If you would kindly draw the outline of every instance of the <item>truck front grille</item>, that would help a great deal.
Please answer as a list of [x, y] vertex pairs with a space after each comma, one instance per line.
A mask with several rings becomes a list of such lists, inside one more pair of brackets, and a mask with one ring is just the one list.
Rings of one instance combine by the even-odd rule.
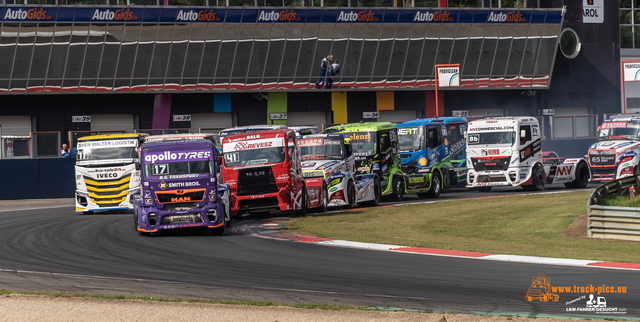
[[278, 192], [278, 188], [271, 167], [259, 167], [257, 168], [240, 169], [238, 172], [237, 195], [239, 196], [264, 194]]
[[131, 174], [128, 174], [117, 180], [99, 180], [90, 178], [86, 176], [83, 176], [90, 200], [101, 207], [112, 207], [117, 205], [126, 200], [130, 182]]
[[511, 157], [509, 156], [505, 156], [503, 157], [498, 157], [476, 158], [472, 158], [472, 162], [473, 164], [474, 170], [478, 171], [493, 170], [508, 170], [509, 164]]

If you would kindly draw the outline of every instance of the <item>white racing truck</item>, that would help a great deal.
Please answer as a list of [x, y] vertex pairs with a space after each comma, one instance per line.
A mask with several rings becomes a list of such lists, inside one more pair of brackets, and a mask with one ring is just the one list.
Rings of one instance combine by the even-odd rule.
[[76, 184], [76, 212], [86, 213], [95, 211], [114, 210], [124, 210], [133, 208], [132, 199], [135, 194], [139, 193], [140, 187], [140, 179], [138, 149], [144, 134], [112, 134], [83, 137], [78, 139], [77, 146], [77, 156], [75, 168]]
[[467, 176], [467, 188], [477, 188], [481, 191], [490, 191], [493, 186], [520, 186], [529, 190], [544, 190], [544, 184], [564, 183], [567, 188], [584, 188], [589, 181], [590, 171], [587, 163], [583, 158], [565, 159], [556, 158], [544, 160], [541, 149], [541, 134], [537, 119], [533, 117], [498, 117], [469, 122], [466, 136], [467, 164], [469, 168]]

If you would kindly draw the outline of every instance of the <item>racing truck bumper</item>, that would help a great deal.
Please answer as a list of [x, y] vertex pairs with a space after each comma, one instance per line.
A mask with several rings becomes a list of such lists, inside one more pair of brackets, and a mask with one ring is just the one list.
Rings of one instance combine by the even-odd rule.
[[591, 169], [591, 181], [595, 182], [602, 181], [608, 181], [615, 180], [616, 178], [617, 167], [610, 167], [606, 168], [600, 167], [596, 167], [592, 166]]
[[282, 189], [277, 192], [256, 195], [232, 196], [231, 216], [236, 216], [243, 212], [263, 212], [276, 210], [284, 211], [293, 210], [289, 189]]
[[126, 210], [133, 209], [134, 205], [133, 196], [139, 192], [141, 188], [137, 187], [128, 190], [125, 196], [107, 200], [100, 200], [92, 197], [89, 192], [86, 191], [76, 190], [75, 194], [76, 212], [91, 212], [98, 211], [121, 210]]
[[138, 230], [142, 232], [146, 232], [150, 233], [164, 230], [201, 227], [206, 228], [215, 228], [224, 225], [224, 212], [221, 205], [217, 203], [207, 203], [201, 208], [197, 208], [186, 210], [161, 210], [155, 207], [136, 207], [138, 223]]
[[529, 168], [511, 168], [504, 171], [476, 171], [470, 168], [467, 173], [467, 188], [471, 188], [495, 186], [514, 186], [514, 187], [522, 185], [528, 182], [531, 176], [531, 172]]

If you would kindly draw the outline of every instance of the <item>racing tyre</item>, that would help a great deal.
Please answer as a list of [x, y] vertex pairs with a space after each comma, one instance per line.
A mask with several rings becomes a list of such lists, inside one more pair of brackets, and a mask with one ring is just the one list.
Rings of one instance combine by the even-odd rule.
[[302, 186], [301, 201], [301, 209], [296, 210], [295, 213], [298, 216], [303, 217], [307, 215], [307, 204], [306, 186], [304, 185]]
[[441, 187], [442, 192], [446, 193], [450, 191], [449, 190], [451, 185], [450, 180], [451, 177], [448, 169], [442, 169], [443, 172], [442, 173], [443, 178], [442, 179], [442, 189]]
[[442, 182], [441, 175], [439, 172], [435, 172], [431, 179], [432, 180], [430, 188], [426, 195], [430, 198], [438, 198], [442, 190]]
[[534, 167], [532, 177], [532, 185], [528, 186], [524, 186], [525, 188], [529, 190], [540, 191], [544, 190], [545, 180], [546, 180], [544, 170], [540, 165], [538, 165]]
[[589, 178], [589, 170], [586, 164], [581, 162], [577, 165], [575, 172], [575, 178], [572, 182], [566, 183], [564, 184], [568, 188], [584, 188], [587, 186]]
[[347, 207], [350, 209], [355, 209], [358, 205], [356, 201], [357, 197], [356, 189], [355, 188], [355, 184], [351, 181], [349, 181], [347, 192], [348, 201], [349, 203]]
[[492, 189], [492, 187], [488, 186], [490, 187], [479, 187], [478, 190], [480, 192], [490, 192]]
[[395, 201], [402, 201], [404, 196], [404, 183], [402, 178], [397, 175], [394, 175], [393, 181], [393, 185], [392, 189], [393, 189], [391, 198]]
[[210, 230], [213, 236], [222, 236], [224, 234], [225, 226], [226, 225], [222, 225], [222, 226], [214, 228], [211, 228]]
[[328, 197], [329, 199], [328, 192], [326, 186], [326, 184], [323, 184], [322, 189], [322, 205], [319, 207], [318, 207], [316, 211], [322, 213], [326, 212], [328, 209], [328, 204], [329, 202]]
[[381, 198], [381, 189], [379, 181], [377, 177], [375, 180], [374, 178], [374, 200], [366, 202], [364, 205], [367, 207], [375, 207], [379, 205]]
[[134, 225], [135, 229], [141, 237], [142, 236], [150, 236], [150, 233], [146, 232], [143, 232], [138, 230], [139, 226], [138, 219], [137, 215], [134, 214]]

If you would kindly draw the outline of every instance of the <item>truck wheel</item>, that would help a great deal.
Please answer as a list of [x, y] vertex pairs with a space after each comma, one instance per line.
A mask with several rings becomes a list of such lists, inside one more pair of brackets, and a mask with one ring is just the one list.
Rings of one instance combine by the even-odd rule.
[[379, 205], [381, 198], [381, 190], [380, 183], [377, 177], [374, 180], [374, 200], [364, 203], [365, 208], [366, 207], [375, 207]]
[[441, 174], [438, 172], [434, 172], [431, 179], [432, 180], [430, 189], [427, 193], [428, 197], [433, 198], [438, 198], [441, 192], [442, 188], [442, 183]]
[[222, 225], [222, 226], [214, 228], [211, 228], [210, 230], [213, 236], [222, 236], [224, 234], [225, 226], [226, 225]]
[[450, 177], [449, 170], [447, 169], [442, 169], [443, 172], [442, 173], [443, 176], [442, 181], [442, 189], [441, 187], [442, 192], [446, 193], [449, 192], [450, 186], [451, 186], [450, 181], [451, 175]]
[[303, 217], [307, 215], [306, 190], [306, 186], [304, 185], [302, 186], [301, 201], [301, 209], [296, 210], [295, 212], [297, 216]]
[[564, 184], [568, 188], [584, 188], [587, 186], [589, 178], [589, 171], [587, 165], [584, 163], [580, 162], [577, 166], [575, 172], [575, 178], [572, 182], [566, 183]]
[[404, 188], [403, 179], [397, 175], [394, 175], [393, 184], [393, 190], [392, 199], [395, 201], [402, 201], [404, 196]]
[[322, 204], [317, 210], [318, 212], [323, 213], [327, 211], [328, 209], [328, 202], [329, 204], [328, 197], [328, 193], [325, 182], [324, 184], [323, 182], [322, 191]]
[[141, 237], [142, 236], [150, 236], [150, 233], [146, 232], [139, 231], [138, 228], [139, 228], [138, 217], [137, 215], [134, 215], [134, 225], [135, 229]]
[[480, 192], [489, 192], [493, 189], [492, 188], [491, 186], [487, 187], [479, 187], [478, 190]]
[[543, 168], [541, 166], [537, 165], [533, 170], [532, 180], [533, 184], [530, 187], [531, 190], [540, 191], [544, 190], [545, 180], [546, 180]]
[[357, 195], [355, 187], [355, 185], [353, 181], [349, 181], [347, 187], [347, 192], [348, 204], [347, 208], [352, 209], [356, 208], [358, 205], [356, 201], [357, 199]]

